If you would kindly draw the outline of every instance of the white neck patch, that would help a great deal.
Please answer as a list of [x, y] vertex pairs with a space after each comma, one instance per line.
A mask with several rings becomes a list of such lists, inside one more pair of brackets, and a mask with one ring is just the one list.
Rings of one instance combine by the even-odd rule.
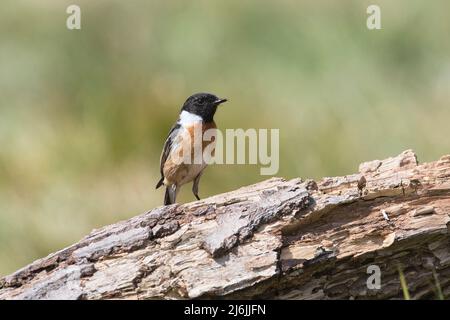
[[182, 126], [186, 126], [191, 125], [195, 123], [203, 121], [202, 117], [199, 116], [183, 110], [180, 115], [179, 122]]

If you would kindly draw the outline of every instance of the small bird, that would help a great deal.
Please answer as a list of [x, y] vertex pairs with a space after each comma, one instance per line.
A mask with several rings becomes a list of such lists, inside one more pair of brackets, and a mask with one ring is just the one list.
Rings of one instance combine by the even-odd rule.
[[[227, 99], [222, 99], [212, 94], [206, 93], [198, 93], [189, 97], [183, 105], [178, 120], [171, 129], [166, 139], [160, 159], [160, 168], [161, 178], [157, 184], [156, 189], [164, 185], [166, 188], [164, 200], [164, 206], [175, 203], [177, 195], [182, 185], [193, 181], [192, 191], [197, 200], [200, 200], [198, 193], [198, 188], [201, 175], [207, 165], [202, 158], [200, 163], [192, 162], [188, 163], [176, 161], [181, 149], [190, 150], [193, 154], [195, 147], [194, 130], [196, 126], [201, 127], [202, 136], [201, 141], [202, 155], [204, 148], [215, 141], [202, 141], [203, 134], [207, 129], [216, 130], [216, 125], [213, 118], [219, 105], [227, 101]], [[190, 144], [189, 148], [185, 148], [188, 143]]]

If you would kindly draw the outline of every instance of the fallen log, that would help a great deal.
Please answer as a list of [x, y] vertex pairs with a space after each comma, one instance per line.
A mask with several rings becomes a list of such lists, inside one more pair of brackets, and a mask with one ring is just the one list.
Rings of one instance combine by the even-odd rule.
[[159, 207], [138, 216], [94, 231], [77, 243], [37, 261], [0, 280], [0, 299], [204, 299], [217, 298], [254, 299], [387, 299], [404, 298], [399, 273], [404, 275], [411, 299], [435, 299], [449, 296], [450, 288], [450, 155], [444, 156], [438, 161], [419, 165], [413, 152], [408, 150], [396, 157], [361, 164], [358, 173], [341, 177], [325, 178], [319, 181], [275, 178], [196, 202]]

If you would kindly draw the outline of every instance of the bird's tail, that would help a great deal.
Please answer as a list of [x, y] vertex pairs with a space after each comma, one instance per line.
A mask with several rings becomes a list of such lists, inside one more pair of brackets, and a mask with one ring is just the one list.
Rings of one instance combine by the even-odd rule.
[[175, 203], [177, 193], [176, 186], [168, 186], [166, 188], [164, 200], [164, 205], [169, 205]]
[[163, 185], [164, 178], [162, 177], [159, 181], [156, 186], [156, 190], [157, 189]]

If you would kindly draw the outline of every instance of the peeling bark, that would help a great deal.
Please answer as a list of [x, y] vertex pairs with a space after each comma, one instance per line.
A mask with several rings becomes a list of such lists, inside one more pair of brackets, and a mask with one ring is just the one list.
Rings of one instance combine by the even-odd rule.
[[[202, 298], [341, 299], [381, 299], [402, 298], [398, 268], [403, 269], [412, 299], [436, 298], [434, 273], [446, 298], [450, 292], [450, 156], [444, 156], [438, 161], [419, 165], [413, 151], [406, 151], [396, 157], [361, 164], [357, 174], [323, 179], [319, 181], [275, 178], [230, 192], [199, 201], [156, 208], [139, 216], [94, 231], [79, 242], [37, 261], [0, 280], [0, 299], [183, 299]], [[381, 289], [368, 289], [366, 282], [368, 277], [367, 267], [375, 264], [381, 269]]]

